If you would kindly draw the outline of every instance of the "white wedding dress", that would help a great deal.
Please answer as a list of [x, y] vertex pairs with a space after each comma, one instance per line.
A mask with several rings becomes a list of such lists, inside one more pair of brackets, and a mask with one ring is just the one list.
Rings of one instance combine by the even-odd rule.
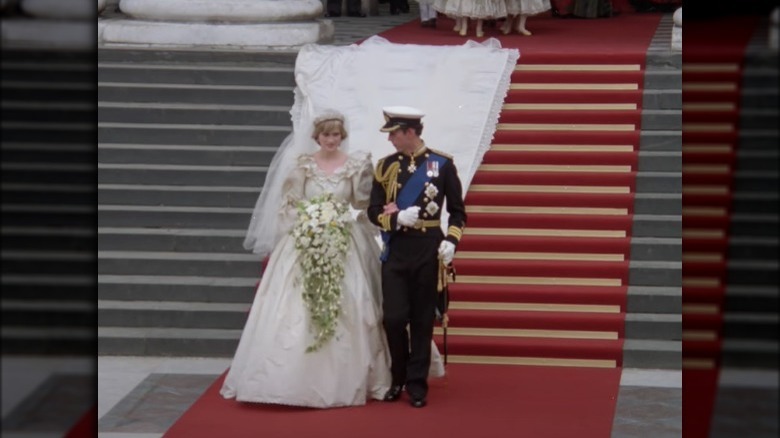
[[[340, 314], [336, 335], [317, 351], [306, 353], [306, 348], [312, 344], [309, 315], [302, 297], [298, 255], [291, 235], [285, 234], [273, 251], [259, 286], [235, 355], [221, 390], [223, 397], [246, 401], [323, 408], [366, 404], [367, 398], [381, 399], [391, 384], [390, 361], [381, 319], [381, 293], [379, 248], [374, 237], [376, 229], [362, 214], [351, 225], [350, 247], [346, 255]], [[283, 194], [285, 219], [281, 221], [288, 229], [293, 226], [296, 201], [330, 192], [338, 199], [347, 201], [357, 210], [363, 211], [368, 203], [373, 177], [372, 163], [366, 152], [351, 154], [345, 164], [329, 176], [322, 172], [311, 155], [303, 155], [285, 184]]]

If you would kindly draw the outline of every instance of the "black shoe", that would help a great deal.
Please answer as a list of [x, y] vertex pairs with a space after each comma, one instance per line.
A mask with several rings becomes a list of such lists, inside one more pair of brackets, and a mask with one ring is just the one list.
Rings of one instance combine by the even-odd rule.
[[398, 400], [400, 398], [402, 390], [402, 385], [392, 385], [388, 390], [383, 397], [383, 401], [390, 402]]
[[426, 398], [425, 400], [424, 396], [423, 398], [411, 398], [410, 400], [410, 404], [412, 407], [419, 408], [425, 407], [427, 404]]
[[357, 12], [353, 13], [348, 13], [347, 15], [350, 17], [357, 17], [361, 18], [366, 17], [366, 14], [365, 14], [361, 12]]

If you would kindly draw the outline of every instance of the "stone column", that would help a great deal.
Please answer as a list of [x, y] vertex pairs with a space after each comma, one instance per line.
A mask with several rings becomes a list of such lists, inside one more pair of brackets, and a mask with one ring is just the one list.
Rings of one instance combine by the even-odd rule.
[[119, 8], [123, 15], [98, 20], [98, 44], [106, 46], [177, 48], [227, 49], [290, 49], [294, 50], [307, 43], [327, 42], [332, 40], [334, 29], [332, 21], [323, 18], [322, 0], [119, 0]]
[[4, 47], [25, 48], [70, 49], [87, 49], [94, 48], [94, 24], [95, 12], [93, 0], [17, 0], [2, 2], [3, 9], [16, 3], [23, 14], [4, 16], [2, 22], [2, 42]]
[[671, 46], [672, 50], [681, 51], [682, 49], [682, 6], [674, 12], [673, 17], [674, 24], [672, 32]]

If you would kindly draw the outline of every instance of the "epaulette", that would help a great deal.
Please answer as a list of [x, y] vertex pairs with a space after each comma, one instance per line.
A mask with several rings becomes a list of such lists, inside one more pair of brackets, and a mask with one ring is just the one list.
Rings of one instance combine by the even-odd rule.
[[430, 152], [442, 156], [451, 160], [454, 160], [453, 156], [442, 151], [430, 148], [428, 148]]

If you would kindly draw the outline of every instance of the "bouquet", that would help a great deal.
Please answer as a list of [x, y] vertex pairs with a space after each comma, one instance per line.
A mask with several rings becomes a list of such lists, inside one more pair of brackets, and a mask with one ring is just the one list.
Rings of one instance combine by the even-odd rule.
[[307, 348], [307, 352], [316, 351], [335, 335], [336, 328], [341, 309], [341, 293], [344, 274], [344, 261], [348, 248], [350, 217], [348, 204], [334, 199], [330, 193], [299, 202], [296, 222], [291, 232], [295, 242], [295, 247], [298, 252], [302, 271], [303, 298], [309, 312], [314, 339], [314, 343]]

